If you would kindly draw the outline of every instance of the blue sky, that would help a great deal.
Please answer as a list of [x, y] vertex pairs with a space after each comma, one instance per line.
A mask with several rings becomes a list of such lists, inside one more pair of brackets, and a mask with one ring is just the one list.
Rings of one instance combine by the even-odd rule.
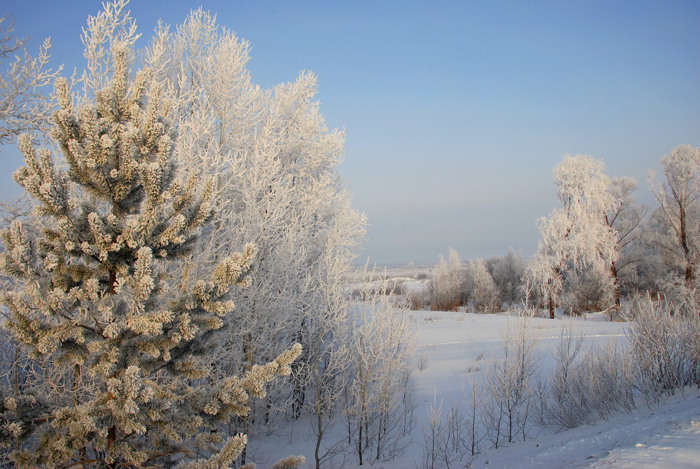
[[[312, 70], [318, 77], [320, 107], [329, 127], [346, 130], [346, 158], [340, 169], [353, 195], [353, 206], [369, 217], [367, 240], [360, 257], [378, 263], [434, 262], [452, 246], [466, 259], [504, 254], [510, 246], [530, 257], [537, 248], [536, 218], [547, 216], [556, 205], [551, 171], [565, 153], [583, 153], [604, 160], [609, 176], [634, 176], [639, 184], [638, 201], [654, 206], [647, 182], [647, 169], [660, 170], [658, 160], [679, 144], [700, 145], [700, 2], [589, 1], [531, 2], [294, 1], [157, 1], [132, 0], [129, 6], [143, 36], [142, 47], [160, 19], [172, 26], [182, 23], [190, 9], [202, 7], [217, 15], [217, 21], [251, 43], [250, 71], [253, 82], [265, 87], [295, 79], [301, 70]], [[81, 26], [102, 7], [99, 1], [17, 1], [3, 0], [1, 9], [14, 18], [16, 36], [32, 36], [27, 48], [34, 55], [46, 35], [53, 40], [53, 64], [82, 69]], [[22, 163], [15, 149], [1, 148], [0, 199], [20, 193], [10, 174]]]

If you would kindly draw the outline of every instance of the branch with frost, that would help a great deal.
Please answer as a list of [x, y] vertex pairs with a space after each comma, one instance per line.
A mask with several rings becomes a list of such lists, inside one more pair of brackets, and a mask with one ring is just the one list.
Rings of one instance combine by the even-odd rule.
[[[96, 463], [114, 465], [171, 464], [173, 454], [194, 457], [194, 448], [205, 448], [212, 465], [227, 464], [240, 446], [240, 439], [225, 445], [213, 430], [233, 416], [248, 414], [248, 396], [264, 397], [273, 377], [290, 374], [290, 364], [301, 354], [301, 346], [292, 345], [261, 366], [253, 365], [242, 379], [230, 376], [223, 380], [212, 371], [210, 359], [230, 321], [232, 285], [245, 285], [255, 270], [255, 249], [248, 243], [240, 253], [229, 252], [217, 259], [209, 273], [175, 292], [165, 266], [191, 250], [197, 233], [211, 218], [212, 184], [198, 185], [196, 176], [183, 183], [177, 176], [174, 153], [177, 142], [170, 121], [169, 104], [147, 70], [131, 75], [129, 43], [107, 32], [101, 41], [111, 41], [100, 89], [74, 100], [65, 79], [57, 83], [58, 110], [52, 134], [66, 164], [64, 170], [48, 149], [35, 149], [35, 143], [24, 136], [20, 142], [26, 165], [15, 173], [15, 179], [34, 200], [44, 219], [40, 229], [26, 229], [21, 220], [15, 220], [0, 235], [7, 250], [0, 254], [0, 269], [21, 282], [1, 297], [9, 312], [6, 326], [38, 362], [43, 361], [61, 370], [62, 387], [71, 391], [61, 395], [40, 390], [41, 416], [30, 419], [32, 393], [24, 393], [25, 400], [8, 401], [2, 417], [8, 424], [4, 436], [17, 445], [13, 457], [18, 467], [66, 467]], [[122, 2], [106, 6], [105, 21], [120, 24]], [[37, 438], [18, 439], [28, 428]]]
[[[54, 110], [50, 97], [45, 95], [43, 88], [56, 78], [63, 66], [54, 71], [46, 67], [49, 61], [51, 44], [47, 38], [40, 48], [38, 57], [33, 57], [25, 50], [22, 57], [16, 56], [9, 66], [4, 76], [0, 75], [0, 145], [13, 143], [20, 134], [30, 132], [47, 130]], [[7, 19], [7, 13], [0, 20], [0, 58], [7, 58], [25, 44], [27, 39], [17, 40], [12, 45], [12, 35], [13, 27], [12, 23], [3, 28], [1, 24]]]
[[659, 232], [654, 238], [655, 243], [669, 252], [673, 253], [679, 267], [685, 271], [685, 281], [690, 284], [695, 277], [696, 264], [700, 255], [700, 235], [698, 230], [700, 187], [698, 180], [700, 176], [700, 149], [685, 145], [680, 145], [673, 150], [671, 154], [663, 157], [661, 163], [666, 181], [662, 183], [656, 182], [654, 173], [650, 171], [649, 176], [650, 187], [659, 205], [657, 211], [657, 217], [662, 220], [668, 232], [668, 237]]

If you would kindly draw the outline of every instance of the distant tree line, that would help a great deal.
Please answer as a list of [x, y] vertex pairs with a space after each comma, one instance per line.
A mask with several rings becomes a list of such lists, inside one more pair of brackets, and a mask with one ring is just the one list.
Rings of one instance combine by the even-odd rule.
[[473, 312], [496, 312], [524, 303], [545, 311], [552, 318], [557, 308], [570, 315], [588, 311], [608, 311], [612, 317], [619, 312], [624, 300], [633, 300], [641, 295], [662, 296], [667, 301], [679, 306], [695, 304], [700, 256], [700, 149], [682, 144], [660, 160], [664, 175], [660, 182], [650, 170], [649, 184], [658, 205], [652, 209], [636, 203], [634, 193], [638, 188], [637, 182], [631, 177], [609, 178], [604, 172], [604, 163], [586, 155], [564, 156], [553, 172], [559, 204], [550, 215], [537, 221], [541, 237], [536, 254], [526, 261], [511, 248], [505, 256], [473, 260], [464, 266], [455, 250], [450, 249], [449, 260], [441, 259], [434, 269], [428, 293], [430, 307], [435, 310], [454, 310], [462, 306]]

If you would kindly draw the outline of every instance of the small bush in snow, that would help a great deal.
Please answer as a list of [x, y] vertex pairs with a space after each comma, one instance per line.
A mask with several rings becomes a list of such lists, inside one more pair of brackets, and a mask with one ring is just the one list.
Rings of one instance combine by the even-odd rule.
[[526, 312], [519, 316], [515, 325], [510, 322], [503, 336], [503, 347], [502, 354], [494, 360], [487, 369], [485, 386], [489, 396], [485, 405], [484, 414], [487, 434], [494, 447], [506, 442], [525, 441], [534, 416], [537, 377], [539, 377], [542, 357], [538, 347], [541, 339], [538, 335], [532, 332], [530, 320], [531, 315]]
[[558, 428], [572, 428], [585, 424], [592, 424], [601, 419], [605, 419], [613, 413], [621, 411], [630, 411], [634, 408], [633, 389], [635, 371], [632, 357], [624, 347], [619, 347], [610, 341], [605, 348], [594, 348], [584, 351], [583, 346], [584, 336], [574, 337], [570, 325], [562, 330], [560, 342], [554, 353], [557, 364], [554, 370], [547, 380], [547, 385], [542, 395], [543, 416], [543, 425]]
[[659, 301], [655, 303], [649, 299], [645, 302], [641, 302], [633, 312], [634, 317], [631, 323], [628, 335], [630, 352], [634, 356], [637, 368], [637, 387], [651, 405], [657, 405], [663, 395], [672, 395], [677, 390], [692, 384], [700, 386], [700, 319], [697, 308], [687, 304], [682, 307]]

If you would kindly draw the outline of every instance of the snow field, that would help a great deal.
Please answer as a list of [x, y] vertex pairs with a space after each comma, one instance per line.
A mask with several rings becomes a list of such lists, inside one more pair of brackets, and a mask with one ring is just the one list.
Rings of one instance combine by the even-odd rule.
[[[490, 449], [491, 443], [486, 439], [481, 443], [482, 453], [475, 458], [466, 458], [449, 467], [508, 467], [514, 468], [605, 467], [645, 467], [683, 469], [700, 466], [700, 393], [694, 388], [666, 399], [658, 409], [649, 409], [641, 398], [637, 398], [637, 408], [631, 413], [615, 414], [594, 426], [586, 425], [557, 433], [535, 427], [526, 441], [503, 445], [498, 449]], [[469, 392], [469, 384], [474, 377], [480, 383], [492, 359], [498, 357], [502, 350], [502, 334], [510, 323], [513, 327], [519, 318], [505, 313], [488, 315], [459, 312], [409, 311], [406, 315], [416, 333], [416, 342], [413, 375], [416, 401], [415, 418], [416, 426], [411, 435], [412, 440], [405, 453], [397, 460], [374, 463], [377, 468], [392, 469], [421, 467], [422, 443], [421, 422], [425, 427], [430, 406], [439, 407], [444, 417], [453, 401], [463, 400], [460, 406], [465, 407], [463, 391]], [[552, 352], [558, 343], [564, 326], [570, 325], [574, 335], [585, 335], [584, 348], [606, 345], [610, 340], [624, 344], [626, 323], [607, 322], [597, 313], [578, 318], [531, 319], [531, 333], [540, 337], [539, 350], [542, 355], [541, 369], [544, 374], [556, 364]], [[256, 459], [263, 455], [265, 460], [273, 461], [290, 454], [304, 454], [307, 458], [306, 467], [313, 467], [313, 439], [307, 422], [303, 418], [282, 428], [276, 436], [265, 439], [255, 438], [251, 449]], [[358, 468], [357, 461], [353, 454], [339, 454], [328, 467]], [[344, 435], [343, 419], [339, 418], [327, 441], [341, 441]]]

